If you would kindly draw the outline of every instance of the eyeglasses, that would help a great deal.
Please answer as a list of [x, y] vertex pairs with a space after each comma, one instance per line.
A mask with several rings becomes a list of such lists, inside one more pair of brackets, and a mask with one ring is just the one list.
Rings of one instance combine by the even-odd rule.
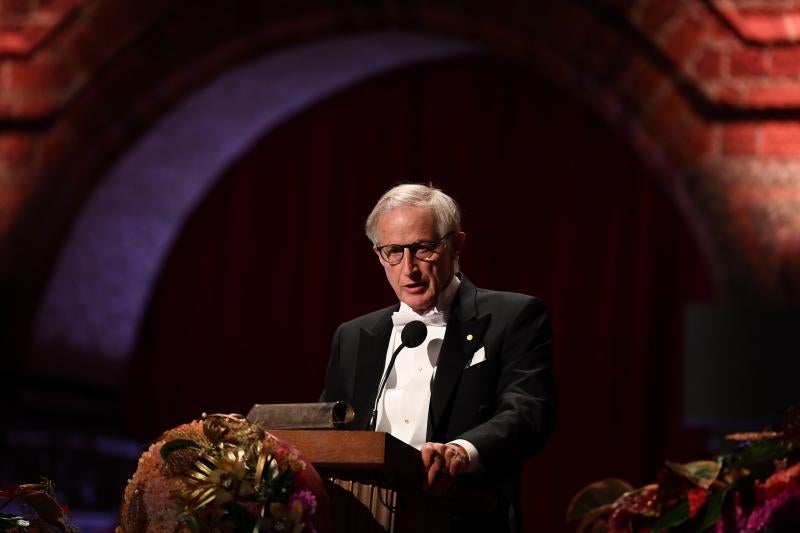
[[389, 244], [377, 247], [376, 250], [384, 261], [391, 265], [395, 265], [401, 262], [403, 258], [406, 247], [412, 255], [419, 260], [428, 261], [433, 259], [439, 252], [438, 247], [453, 233], [452, 230], [439, 239], [434, 241], [421, 241], [409, 244]]

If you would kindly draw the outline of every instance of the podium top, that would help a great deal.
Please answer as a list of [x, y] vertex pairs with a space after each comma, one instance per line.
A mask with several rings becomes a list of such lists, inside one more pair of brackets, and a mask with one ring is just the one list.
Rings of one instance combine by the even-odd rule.
[[411, 486], [419, 487], [423, 479], [423, 466], [419, 451], [389, 434], [382, 432], [334, 430], [267, 430], [272, 434], [297, 446], [320, 473], [324, 476], [373, 484], [387, 488], [397, 489]]
[[[399, 491], [419, 492], [424, 478], [422, 458], [418, 450], [385, 432], [333, 430], [267, 430], [272, 434], [297, 446], [323, 477], [359, 482]], [[494, 510], [497, 503], [495, 490], [455, 483], [446, 495], [438, 498], [451, 511], [489, 512]]]

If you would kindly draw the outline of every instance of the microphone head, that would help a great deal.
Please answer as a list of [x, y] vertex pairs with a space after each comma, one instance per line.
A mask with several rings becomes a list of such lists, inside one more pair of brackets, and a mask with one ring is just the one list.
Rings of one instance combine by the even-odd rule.
[[427, 335], [427, 327], [421, 320], [415, 320], [408, 323], [401, 332], [401, 339], [402, 343], [405, 347], [412, 348], [419, 346], [423, 343]]

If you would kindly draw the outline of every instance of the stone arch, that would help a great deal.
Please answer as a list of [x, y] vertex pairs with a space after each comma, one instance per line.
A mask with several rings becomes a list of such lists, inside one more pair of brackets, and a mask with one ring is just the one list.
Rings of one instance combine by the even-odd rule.
[[[1, 252], [8, 286], [14, 288], [7, 306], [19, 306], [7, 329], [27, 330], [24, 317], [33, 315], [43, 281], [47, 279], [68, 226], [115, 157], [193, 87], [219, 73], [230, 62], [327, 35], [379, 28], [415, 30], [481, 43], [490, 54], [514, 60], [574, 93], [625, 133], [685, 214], [721, 291], [776, 298], [775, 272], [785, 263], [783, 242], [799, 224], [794, 193], [800, 185], [785, 178], [787, 160], [800, 154], [796, 88], [799, 67], [790, 61], [795, 42], [791, 14], [778, 10], [748, 10], [731, 1], [665, 3], [649, 0], [607, 5], [552, 0], [517, 7], [468, 1], [457, 6], [435, 0], [400, 6], [364, 2], [337, 8], [315, 0], [283, 6], [248, 0], [227, 11], [212, 2], [198, 2], [189, 9], [179, 3], [142, 3], [138, 9], [122, 12], [109, 3], [74, 0], [61, 5], [49, 33], [21, 32], [30, 38], [0, 42], [4, 91], [0, 97], [0, 121], [20, 131], [0, 138], [0, 160], [22, 177], [0, 184], [6, 205]], [[776, 193], [781, 201], [764, 208], [758, 200], [760, 194]], [[779, 84], [764, 82], [775, 74], [787, 79]]]
[[409, 65], [484, 53], [480, 46], [462, 41], [409, 32], [383, 31], [329, 37], [287, 48], [233, 68], [196, 91], [168, 113], [115, 164], [84, 205], [64, 245], [43, 298], [34, 325], [34, 347], [30, 367], [58, 369], [58, 359], [50, 356], [66, 347], [79, 358], [90, 356], [97, 361], [87, 367], [96, 371], [83, 377], [113, 382], [132, 351], [149, 296], [164, 261], [185, 220], [228, 166], [242, 156], [257, 140], [288, 119], [322, 99], [366, 79]]

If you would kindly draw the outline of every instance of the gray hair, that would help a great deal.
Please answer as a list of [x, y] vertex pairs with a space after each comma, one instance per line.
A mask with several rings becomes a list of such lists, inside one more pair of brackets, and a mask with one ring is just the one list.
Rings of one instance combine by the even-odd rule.
[[377, 225], [381, 216], [392, 209], [407, 206], [428, 208], [432, 210], [440, 237], [452, 231], [461, 231], [461, 214], [460, 209], [454, 199], [435, 187], [422, 184], [401, 184], [389, 190], [380, 198], [367, 219], [365, 225], [366, 234], [373, 244], [377, 244]]

